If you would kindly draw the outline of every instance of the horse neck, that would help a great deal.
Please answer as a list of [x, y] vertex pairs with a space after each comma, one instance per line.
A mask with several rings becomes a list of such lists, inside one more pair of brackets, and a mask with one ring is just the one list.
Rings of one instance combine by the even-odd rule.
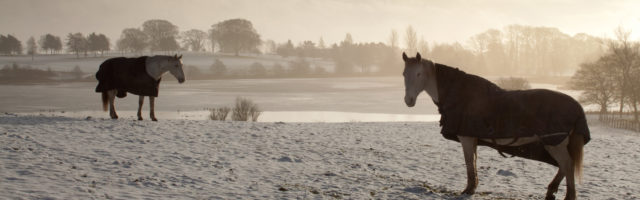
[[435, 63], [429, 62], [425, 64], [427, 66], [425, 66], [430, 72], [431, 77], [427, 77], [425, 76], [426, 79], [424, 89], [431, 98], [433, 101], [437, 103], [439, 99], [437, 81], [437, 76]]
[[159, 80], [162, 76], [162, 75], [168, 71], [168, 68], [163, 66], [163, 62], [167, 62], [164, 58], [156, 56], [152, 56], [154, 57], [147, 57], [146, 62], [146, 70], [149, 76], [153, 77], [155, 80]]

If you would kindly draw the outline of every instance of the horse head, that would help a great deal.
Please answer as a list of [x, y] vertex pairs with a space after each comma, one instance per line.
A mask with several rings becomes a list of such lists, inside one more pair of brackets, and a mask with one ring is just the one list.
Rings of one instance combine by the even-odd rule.
[[176, 53], [173, 57], [170, 57], [167, 63], [168, 63], [168, 67], [167, 68], [170, 73], [180, 82], [178, 83], [183, 83], [185, 80], [185, 76], [183, 70], [183, 65], [181, 60], [182, 56], [183, 55], [178, 56]]
[[412, 107], [416, 104], [416, 100], [418, 96], [421, 92], [426, 90], [433, 99], [437, 102], [437, 96], [435, 99], [433, 95], [437, 95], [437, 91], [435, 92], [436, 94], [432, 94], [435, 86], [435, 73], [434, 66], [433, 62], [427, 60], [423, 60], [419, 53], [413, 58], [409, 58], [403, 51], [403, 59], [405, 63], [405, 67], [403, 72], [405, 87], [405, 102], [408, 107]]

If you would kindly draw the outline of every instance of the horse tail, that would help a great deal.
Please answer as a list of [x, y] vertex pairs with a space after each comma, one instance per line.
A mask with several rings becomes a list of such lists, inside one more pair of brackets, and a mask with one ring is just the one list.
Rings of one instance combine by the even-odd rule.
[[103, 110], [106, 111], [107, 111], [108, 97], [107, 91], [103, 91], [101, 96], [102, 96], [101, 100], [102, 99]]
[[581, 133], [573, 131], [573, 133], [569, 136], [569, 140], [568, 149], [571, 159], [572, 157], [574, 168], [574, 176], [578, 181], [580, 184], [582, 180], [582, 173], [583, 157], [584, 153], [583, 152], [583, 148], [585, 143], [584, 140], [583, 133]]

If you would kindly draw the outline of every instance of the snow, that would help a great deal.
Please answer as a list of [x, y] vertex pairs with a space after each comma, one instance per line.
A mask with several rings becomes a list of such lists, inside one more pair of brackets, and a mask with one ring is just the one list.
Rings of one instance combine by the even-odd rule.
[[[357, 199], [542, 199], [556, 169], [548, 164], [516, 158], [503, 158], [490, 148], [480, 147], [478, 157], [479, 186], [476, 194], [470, 197], [457, 195], [466, 185], [466, 175], [460, 144], [444, 139], [439, 133], [437, 122], [396, 122], [300, 123], [266, 122], [225, 122], [202, 120], [163, 119], [159, 122], [109, 119], [92, 117], [73, 117], [42, 115], [21, 115], [6, 113], [0, 115], [0, 199], [24, 198], [29, 199], [143, 199], [329, 199], [334, 198]], [[638, 133], [605, 127], [597, 123], [591, 123], [592, 141], [585, 146], [584, 179], [578, 190], [580, 199], [640, 199], [640, 149]], [[563, 184], [556, 196], [562, 198], [565, 190]]]

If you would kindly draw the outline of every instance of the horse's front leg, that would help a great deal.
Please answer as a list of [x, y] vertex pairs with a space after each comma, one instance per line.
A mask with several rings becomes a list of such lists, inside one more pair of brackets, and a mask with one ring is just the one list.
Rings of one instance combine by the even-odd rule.
[[143, 104], [144, 98], [144, 96], [140, 95], [139, 96], [139, 103], [138, 101], [139, 105], [138, 112], [137, 111], [138, 120], [143, 120], [141, 111], [142, 111]]
[[477, 148], [477, 138], [472, 137], [458, 136], [460, 143], [462, 144], [465, 161], [467, 173], [467, 185], [465, 189], [461, 194], [466, 194], [471, 195], [475, 193], [475, 190], [478, 184], [476, 161], [477, 156], [476, 152]]
[[156, 117], [155, 116], [154, 110], [155, 104], [155, 97], [151, 96], [149, 96], [150, 108], [150, 117], [152, 120], [153, 121], [157, 121]]

